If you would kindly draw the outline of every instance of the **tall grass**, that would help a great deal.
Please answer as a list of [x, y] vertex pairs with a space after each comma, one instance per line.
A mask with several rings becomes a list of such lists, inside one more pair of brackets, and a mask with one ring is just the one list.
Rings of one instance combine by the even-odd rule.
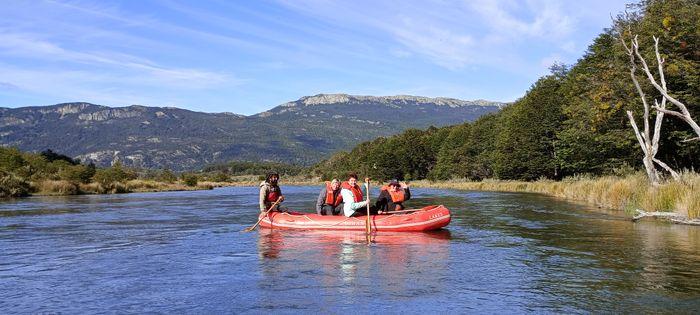
[[63, 180], [44, 180], [37, 182], [32, 182], [31, 187], [33, 192], [42, 195], [74, 195], [80, 193], [78, 185], [69, 181]]
[[206, 182], [197, 183], [193, 186], [187, 185], [182, 182], [169, 183], [165, 182], [161, 182], [150, 180], [131, 180], [126, 183], [126, 187], [129, 191], [144, 192], [174, 191], [195, 190], [208, 190], [213, 189], [214, 185], [210, 183]]
[[540, 193], [577, 201], [581, 201], [601, 207], [627, 210], [642, 209], [646, 211], [666, 211], [675, 212], [693, 218], [700, 217], [700, 174], [687, 172], [682, 175], [682, 182], [669, 182], [656, 187], [650, 186], [645, 174], [638, 173], [622, 177], [608, 176], [595, 178], [583, 176], [568, 178], [561, 181], [541, 180], [529, 182], [487, 180], [478, 182], [463, 180], [454, 180], [437, 182], [421, 181], [414, 182], [413, 186], [424, 187], [445, 188], [473, 190], [521, 192], [529, 192]]

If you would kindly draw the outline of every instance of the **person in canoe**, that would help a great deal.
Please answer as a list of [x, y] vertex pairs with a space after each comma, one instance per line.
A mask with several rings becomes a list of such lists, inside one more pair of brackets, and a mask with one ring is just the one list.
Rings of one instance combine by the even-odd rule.
[[404, 210], [405, 208], [403, 203], [411, 198], [410, 190], [407, 184], [398, 182], [400, 181], [394, 179], [389, 182], [389, 184], [381, 187], [379, 196], [377, 198], [375, 206], [380, 213]]
[[[275, 172], [271, 172], [267, 174], [265, 181], [260, 183], [259, 201], [260, 211], [265, 213], [279, 198], [281, 203], [284, 199], [281, 189], [278, 185], [279, 178], [279, 174]], [[278, 203], [271, 211], [286, 212], [287, 208]]]
[[343, 199], [343, 213], [346, 217], [357, 216], [366, 214], [366, 210], [364, 209], [367, 205], [368, 201], [364, 199], [362, 191], [359, 185], [357, 185], [357, 178], [358, 178], [356, 173], [349, 173], [347, 181], [342, 183], [341, 188], [341, 195]]
[[325, 183], [325, 187], [320, 191], [317, 201], [316, 206], [316, 210], [317, 214], [322, 215], [340, 215], [342, 210], [344, 206], [340, 188], [341, 184], [338, 179], [334, 179], [331, 181]]

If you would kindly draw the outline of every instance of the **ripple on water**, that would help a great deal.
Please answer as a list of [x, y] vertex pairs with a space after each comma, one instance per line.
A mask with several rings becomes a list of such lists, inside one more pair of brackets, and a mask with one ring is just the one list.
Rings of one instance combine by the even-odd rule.
[[[694, 228], [652, 223], [631, 223], [618, 213], [607, 213], [552, 198], [530, 194], [415, 189], [412, 205], [445, 204], [452, 210], [453, 220], [448, 229], [431, 233], [378, 233], [369, 247], [363, 233], [260, 230], [248, 233], [239, 232], [257, 220], [257, 187], [239, 187], [200, 192], [178, 192], [100, 196], [36, 197], [1, 203], [0, 222], [0, 309], [12, 313], [95, 313], [113, 310], [118, 312], [197, 313], [284, 312], [363, 313], [387, 311], [392, 313], [477, 312], [493, 313], [530, 312], [583, 313], [691, 312], [700, 308], [700, 278], [700, 233]], [[319, 187], [285, 187], [286, 205], [293, 209], [312, 209]]]

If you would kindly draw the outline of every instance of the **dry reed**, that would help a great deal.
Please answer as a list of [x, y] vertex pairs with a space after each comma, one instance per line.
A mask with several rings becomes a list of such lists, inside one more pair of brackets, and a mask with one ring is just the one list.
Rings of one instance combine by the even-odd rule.
[[418, 187], [448, 188], [453, 189], [541, 193], [567, 199], [589, 203], [601, 207], [625, 210], [629, 212], [635, 209], [642, 209], [646, 211], [670, 211], [693, 218], [700, 217], [700, 174], [687, 172], [682, 175], [682, 182], [669, 182], [656, 187], [651, 187], [644, 174], [638, 173], [622, 177], [608, 176], [595, 178], [583, 176], [579, 177], [567, 178], [561, 181], [541, 180], [530, 182], [486, 180], [485, 181], [453, 180], [435, 182], [425, 181], [417, 181], [412, 184]]
[[44, 181], [34, 182], [31, 185], [32, 189], [36, 194], [41, 195], [77, 195], [80, 191], [78, 185], [65, 180], [42, 180]]

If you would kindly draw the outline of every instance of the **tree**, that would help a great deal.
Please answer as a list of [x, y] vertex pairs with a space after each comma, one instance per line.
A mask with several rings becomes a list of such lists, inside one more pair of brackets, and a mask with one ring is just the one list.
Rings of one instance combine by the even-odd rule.
[[49, 162], [59, 161], [63, 161], [67, 162], [72, 165], [76, 165], [80, 163], [68, 156], [61, 154], [55, 152], [50, 149], [46, 150], [41, 152], [40, 155], [44, 157]]
[[[644, 153], [643, 162], [647, 175], [652, 185], [658, 185], [660, 180], [660, 176], [654, 164], [657, 164], [670, 172], [675, 179], [679, 180], [679, 175], [665, 163], [655, 157], [658, 151], [664, 112], [657, 113], [653, 129], [653, 135], [650, 129], [649, 118], [650, 120], [650, 107], [647, 101], [646, 96], [636, 77], [637, 62], [635, 57], [642, 59], [637, 49], [639, 46], [636, 35], [628, 47], [623, 37], [621, 41], [630, 58], [630, 76], [641, 99], [644, 111], [643, 121], [644, 125], [644, 131], [640, 131], [638, 127], [632, 111], [628, 109], [627, 114], [636, 137]], [[660, 104], [656, 101], [657, 105], [665, 108], [667, 98], [663, 97]], [[661, 72], [661, 76], [664, 87], [666, 83], [663, 77], [663, 72]], [[646, 70], [648, 65], [641, 60]], [[659, 61], [659, 68], [661, 68], [663, 62]]]
[[525, 96], [512, 105], [512, 110], [504, 118], [504, 127], [497, 137], [497, 151], [495, 156], [494, 171], [497, 177], [503, 179], [534, 180], [541, 177], [556, 178], [560, 176], [556, 155], [555, 139], [563, 120], [562, 109], [562, 98], [559, 92], [562, 80], [567, 71], [562, 67], [554, 67], [551, 74], [538, 80]]
[[[696, 134], [698, 137], [686, 140], [688, 141], [700, 140], [700, 125], [698, 125], [692, 117], [686, 105], [682, 102], [670, 95], [666, 83], [663, 67], [665, 61], [661, 56], [659, 52], [659, 38], [653, 37], [655, 44], [655, 55], [657, 60], [660, 83], [655, 79], [645, 60], [639, 52], [639, 46], [636, 35], [633, 42], [634, 53], [638, 58], [649, 81], [655, 89], [663, 95], [661, 104], [655, 101], [653, 108], [659, 112], [659, 115], [668, 114], [679, 118], [688, 124]], [[666, 99], [679, 108], [679, 111], [670, 110], [666, 108]]]

